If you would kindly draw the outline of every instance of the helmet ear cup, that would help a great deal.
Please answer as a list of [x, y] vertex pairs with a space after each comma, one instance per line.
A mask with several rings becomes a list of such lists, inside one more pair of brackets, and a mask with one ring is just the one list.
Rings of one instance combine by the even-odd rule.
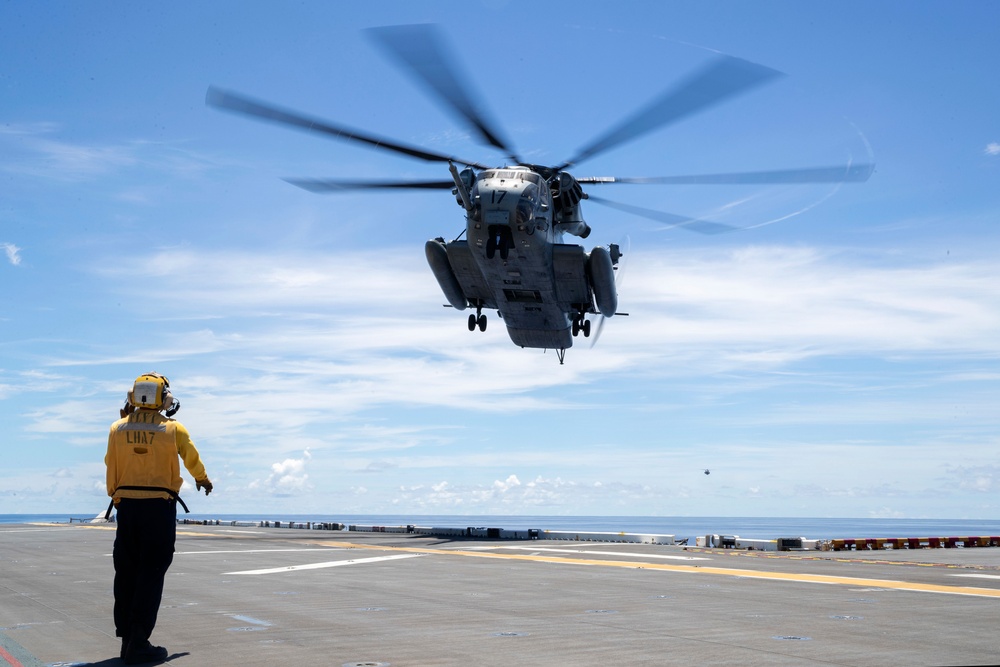
[[170, 391], [168, 378], [164, 376], [159, 376], [163, 381], [163, 389], [161, 399], [161, 404], [160, 409], [165, 411], [165, 414], [168, 418], [173, 416], [180, 408], [180, 402], [173, 397]]
[[175, 399], [174, 398], [169, 390], [169, 388], [165, 387], [162, 396], [160, 409], [164, 411], [167, 417], [171, 417], [180, 409], [180, 402]]
[[164, 401], [163, 408], [166, 417], [170, 418], [178, 412], [181, 406], [180, 401], [174, 399], [172, 395], [168, 392]]

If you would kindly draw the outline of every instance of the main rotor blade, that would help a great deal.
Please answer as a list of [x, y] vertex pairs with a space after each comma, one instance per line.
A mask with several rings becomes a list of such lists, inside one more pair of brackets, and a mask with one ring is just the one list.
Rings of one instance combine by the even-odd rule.
[[482, 169], [487, 167], [478, 163], [395, 142], [386, 138], [364, 133], [358, 130], [344, 126], [340, 126], [293, 111], [281, 108], [234, 93], [221, 90], [215, 87], [209, 87], [206, 96], [206, 103], [214, 107], [328, 136], [347, 141], [356, 141], [368, 144], [377, 148], [391, 151], [432, 162], [452, 162]]
[[444, 40], [432, 24], [369, 28], [368, 32], [380, 46], [420, 80], [445, 104], [476, 131], [486, 143], [503, 151], [507, 156], [520, 163], [513, 149], [487, 118], [481, 107], [477, 108], [456, 69], [452, 64], [457, 60], [449, 54]]
[[665, 92], [644, 108], [583, 149], [575, 156], [556, 170], [562, 170], [664, 126], [678, 121], [755, 87], [782, 74], [776, 70], [744, 60], [728, 56], [722, 56], [677, 86]]
[[792, 169], [784, 170], [672, 176], [656, 177], [591, 177], [577, 178], [578, 182], [584, 184], [606, 184], [615, 183], [638, 184], [774, 184], [864, 182], [869, 179], [875, 168], [874, 163], [842, 166]]
[[717, 234], [738, 231], [739, 228], [727, 224], [691, 218], [617, 202], [589, 195], [588, 200], [635, 215], [663, 223], [671, 227], [678, 227], [705, 234]]
[[454, 180], [422, 181], [351, 181], [324, 179], [284, 179], [288, 183], [312, 192], [321, 193], [341, 192], [361, 190], [384, 189], [446, 189], [455, 188]]

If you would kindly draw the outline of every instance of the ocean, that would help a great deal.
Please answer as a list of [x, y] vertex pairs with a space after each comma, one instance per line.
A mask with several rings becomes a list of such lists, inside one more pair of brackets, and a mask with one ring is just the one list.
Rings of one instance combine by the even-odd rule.
[[[325, 522], [362, 525], [396, 526], [411, 525], [434, 527], [482, 527], [523, 530], [528, 529], [592, 532], [615, 532], [674, 535], [678, 540], [711, 534], [732, 535], [753, 539], [774, 539], [780, 537], [800, 537], [823, 540], [839, 538], [891, 537], [1000, 536], [1000, 520], [936, 519], [807, 518], [793, 517], [665, 517], [643, 516], [557, 516], [535, 515], [463, 515], [263, 514], [227, 514], [213, 515], [180, 513], [178, 517], [187, 519], [251, 522], [269, 521], [294, 522]], [[0, 514], [0, 524], [43, 522], [66, 523], [93, 518], [93, 511], [75, 514]]]

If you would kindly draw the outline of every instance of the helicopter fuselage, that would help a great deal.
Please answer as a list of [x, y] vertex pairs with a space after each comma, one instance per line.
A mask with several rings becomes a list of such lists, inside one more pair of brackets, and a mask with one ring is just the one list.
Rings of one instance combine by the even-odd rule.
[[512, 341], [519, 346], [561, 351], [572, 346], [575, 335], [591, 333], [587, 314], [613, 315], [617, 303], [613, 267], [608, 250], [598, 247], [587, 254], [581, 245], [563, 243], [564, 233], [585, 237], [591, 231], [579, 214], [579, 198], [572, 197], [569, 188], [577, 185], [571, 178], [551, 183], [529, 167], [519, 166], [484, 170], [477, 175], [468, 169], [457, 186], [469, 188], [467, 197], [458, 196], [459, 204], [466, 206], [467, 240], [434, 239], [426, 243], [427, 259], [450, 305], [458, 309], [475, 308], [477, 312], [469, 317], [469, 329], [485, 330], [484, 309], [497, 309]]

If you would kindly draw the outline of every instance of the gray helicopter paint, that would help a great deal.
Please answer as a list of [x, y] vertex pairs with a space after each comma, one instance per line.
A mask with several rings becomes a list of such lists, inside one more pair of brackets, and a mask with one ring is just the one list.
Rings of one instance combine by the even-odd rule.
[[[470, 213], [467, 217], [467, 241], [455, 241], [445, 244], [451, 270], [464, 295], [477, 310], [498, 310], [514, 344], [524, 347], [563, 350], [573, 346], [572, 315], [597, 313], [587, 272], [587, 254], [581, 246], [562, 243], [565, 226], [575, 231], [588, 229], [577, 214], [568, 226], [553, 220], [553, 203], [549, 186], [542, 177], [525, 166], [483, 171], [473, 188]], [[499, 234], [506, 248], [490, 247]], [[431, 264], [440, 284], [448, 280], [439, 276], [440, 267]], [[613, 275], [606, 277], [613, 283]]]

